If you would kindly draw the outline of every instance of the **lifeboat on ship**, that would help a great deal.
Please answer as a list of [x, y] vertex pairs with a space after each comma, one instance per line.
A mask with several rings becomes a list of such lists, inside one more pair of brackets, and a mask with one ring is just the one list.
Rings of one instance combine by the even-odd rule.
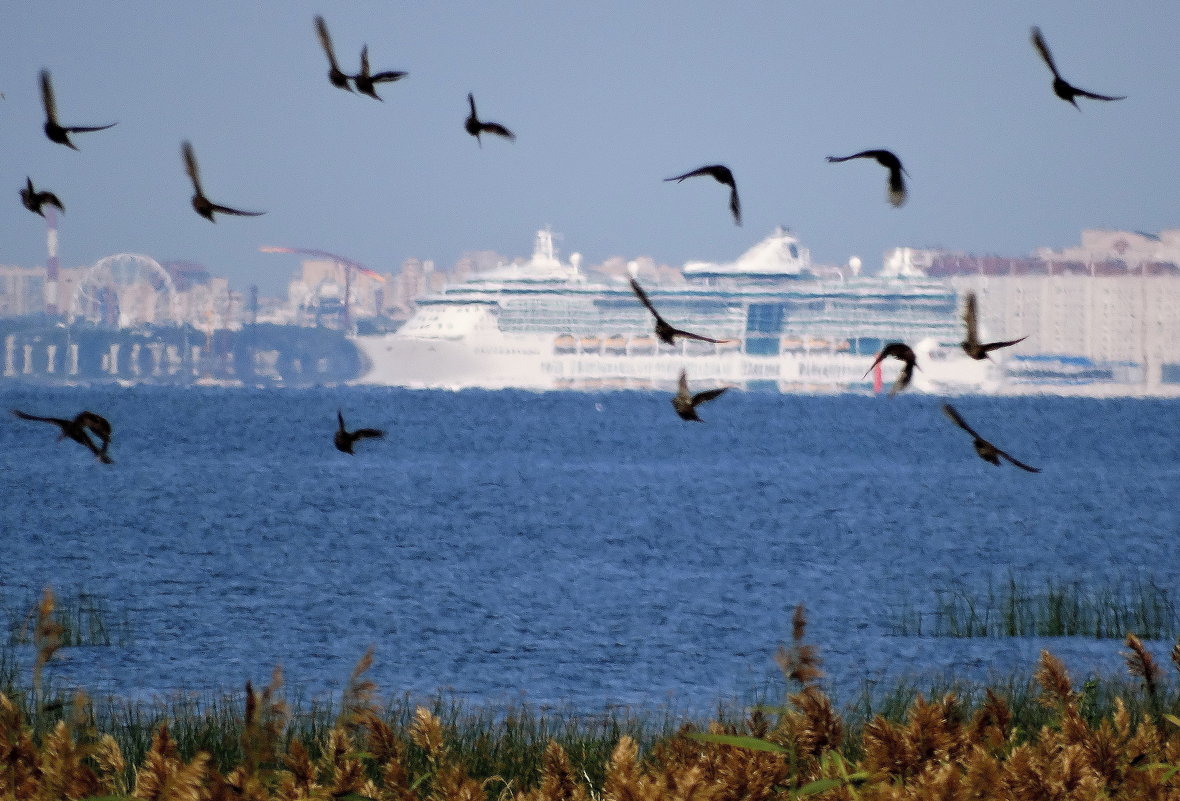
[[573, 354], [576, 350], [577, 342], [573, 334], [562, 334], [556, 337], [553, 344], [553, 349], [555, 354]]
[[582, 353], [598, 353], [602, 344], [600, 338], [594, 335], [580, 337], [579, 343], [579, 348]]
[[605, 340], [604, 349], [606, 353], [614, 355], [621, 355], [626, 353], [627, 347], [627, 341], [624, 336], [616, 334], [609, 337]]
[[629, 353], [636, 355], [647, 355], [655, 352], [656, 348], [656, 342], [655, 338], [649, 335], [641, 335], [631, 337], [629, 345]]

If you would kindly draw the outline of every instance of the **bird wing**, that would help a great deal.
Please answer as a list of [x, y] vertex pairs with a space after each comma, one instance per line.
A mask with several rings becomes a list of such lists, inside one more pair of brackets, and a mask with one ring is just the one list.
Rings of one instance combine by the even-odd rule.
[[908, 361], [899, 374], [889, 393], [892, 396], [905, 389], [909, 384], [912, 378], [914, 363]]
[[907, 188], [902, 169], [899, 167], [890, 167], [888, 198], [892, 206], [896, 207], [900, 207], [905, 204], [908, 196]]
[[50, 191], [43, 191], [38, 193], [38, 197], [42, 203], [54, 206], [64, 213], [64, 206], [56, 194]]
[[630, 284], [633, 291], [647, 309], [655, 316], [657, 320], [662, 319], [658, 312], [649, 299], [646, 293], [634, 278], [630, 278]]
[[977, 439], [983, 439], [974, 429], [970, 427], [954, 408], [949, 404], [943, 404], [942, 409], [947, 416], [960, 427]]
[[981, 345], [981, 346], [985, 353], [994, 350], [1016, 344], [1028, 338], [1028, 335], [1015, 340], [989, 343]]
[[1060, 79], [1061, 77], [1041, 31], [1038, 26], [1033, 26], [1031, 30], [1031, 41], [1034, 47], [1048, 66], [1055, 77]]
[[966, 330], [966, 342], [973, 345], [978, 344], [977, 321], [977, 304], [975, 292], [967, 292], [965, 307], [963, 314], [963, 318]]
[[240, 210], [214, 203], [211, 203], [211, 207], [214, 211], [226, 214], [241, 216], [260, 216], [267, 213], [264, 211], [250, 211]]
[[741, 225], [741, 208], [738, 193], [734, 185], [731, 190], [729, 207], [737, 225]]
[[407, 76], [409, 72], [401, 71], [383, 71], [370, 76], [370, 80], [375, 83], [393, 82]]
[[105, 417], [87, 410], [80, 413], [76, 416], [74, 422], [86, 427], [105, 440], [110, 437], [112, 430], [111, 424]]
[[664, 179], [666, 181], [675, 181], [680, 182], [687, 178], [705, 175], [710, 175], [717, 178], [715, 171], [719, 165], [708, 165], [696, 169], [678, 176]]
[[319, 40], [332, 68], [339, 69], [336, 60], [332, 43], [326, 24], [322, 16], [316, 16], [315, 23]]
[[49, 70], [42, 70], [40, 74], [40, 82], [42, 99], [44, 108], [48, 121], [56, 123], [57, 113], [53, 87], [51, 81]]
[[714, 399], [727, 391], [728, 387], [723, 387], [699, 392], [692, 396], [691, 401], [692, 405], [695, 406]]
[[734, 341], [729, 339], [716, 339], [712, 338], [669, 326], [672, 336], [679, 336], [690, 339], [718, 344], [728, 343]]
[[369, 61], [368, 57], [367, 44], [362, 46], [360, 68], [360, 73], [357, 77], [369, 77], [370, 71]]
[[510, 140], [515, 140], [515, 134], [501, 124], [493, 122], [481, 122], [480, 125], [481, 130], [490, 133], [504, 137]]
[[47, 417], [32, 415], [16, 409], [11, 410], [13, 415], [21, 419], [32, 421], [37, 421], [51, 423], [61, 426], [69, 425], [71, 421], [66, 420], [61, 418]]
[[118, 122], [100, 126], [74, 126], [64, 127], [64, 130], [71, 133], [79, 133], [100, 131], [108, 129], [118, 124]]
[[996, 448], [996, 453], [1017, 467], [1028, 472], [1037, 473], [1041, 472], [1041, 470], [1026, 464], [1016, 459], [1004, 451]]
[[382, 430], [370, 428], [363, 428], [353, 432], [352, 436], [353, 440], [367, 438], [383, 438], [386, 433]]
[[1093, 99], [1108, 101], [1115, 101], [1124, 99], [1128, 96], [1108, 96], [1094, 93], [1074, 87], [1077, 94]]
[[690, 400], [691, 396], [689, 392], [687, 380], [687, 371], [683, 369], [682, 370], [679, 377], [678, 388], [678, 397], [686, 401]]
[[182, 142], [182, 154], [186, 169], [186, 172], [190, 178], [196, 194], [200, 195], [204, 194], [201, 187], [199, 175], [199, 169], [193, 148], [190, 142], [186, 140]]

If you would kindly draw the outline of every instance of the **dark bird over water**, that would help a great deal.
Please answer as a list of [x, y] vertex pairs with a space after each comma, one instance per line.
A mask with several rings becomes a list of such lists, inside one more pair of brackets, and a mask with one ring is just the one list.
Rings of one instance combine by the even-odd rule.
[[27, 185], [20, 190], [21, 199], [25, 208], [44, 217], [43, 206], [48, 205], [53, 206], [64, 212], [64, 207], [58, 197], [52, 191], [36, 191], [30, 177], [27, 177]]
[[887, 357], [893, 357], [905, 363], [889, 394], [892, 396], [905, 389], [911, 381], [913, 372], [916, 365], [916, 355], [910, 346], [901, 342], [892, 342], [885, 345], [865, 374], [866, 377], [869, 372]]
[[482, 148], [482, 142], [480, 135], [484, 132], [504, 137], [512, 141], [516, 140], [515, 135], [507, 128], [499, 123], [482, 121], [478, 119], [475, 102], [472, 94], [468, 93], [470, 112], [465, 121], [465, 131], [476, 138]]
[[671, 400], [676, 412], [683, 420], [703, 422], [696, 413], [696, 407], [700, 404], [717, 398], [728, 389], [725, 387], [708, 390], [694, 394], [690, 394], [688, 387], [686, 370], [682, 370], [680, 374], [678, 392]]
[[655, 333], [662, 342], [669, 345], [674, 345], [676, 336], [717, 344], [727, 343], [734, 341], [727, 339], [714, 339], [675, 328], [666, 322], [651, 303], [646, 293], [634, 278], [630, 278], [630, 284], [633, 291], [643, 304], [655, 318]]
[[1015, 459], [1007, 453], [981, 437], [974, 429], [970, 427], [954, 408], [949, 404], [943, 404], [942, 408], [945, 414], [954, 422], [973, 437], [973, 445], [978, 455], [983, 459], [995, 465], [1000, 465], [1000, 458], [1003, 458], [1022, 470], [1035, 473], [1042, 472], [1037, 468], [1032, 467]]
[[1031, 30], [1031, 40], [1034, 47], [1048, 66], [1054, 76], [1053, 91], [1060, 98], [1072, 104], [1080, 111], [1075, 99], [1078, 96], [1105, 101], [1114, 101], [1126, 99], [1126, 96], [1109, 96], [1093, 93], [1074, 86], [1063, 79], [1058, 70], [1039, 27], [1033, 26]]
[[989, 343], [980, 343], [978, 336], [976, 296], [974, 292], [967, 292], [966, 303], [963, 318], [966, 330], [965, 339], [960, 345], [967, 355], [976, 360], [991, 359], [988, 355], [990, 351], [1016, 344], [1024, 340], [1027, 336], [1014, 340]]
[[908, 196], [906, 184], [903, 176], [907, 174], [897, 156], [888, 150], [876, 149], [863, 151], [846, 157], [827, 156], [827, 162], [842, 162], [858, 158], [872, 158], [889, 170], [888, 189], [888, 200], [895, 207], [901, 207], [906, 201]]
[[342, 413], [338, 409], [338, 428], [334, 436], [334, 443], [336, 448], [345, 453], [354, 454], [353, 445], [357, 440], [367, 438], [383, 438], [386, 433], [380, 429], [364, 428], [351, 432], [346, 430]]
[[244, 216], [260, 216], [266, 212], [244, 211], [213, 203], [204, 194], [200, 184], [198, 164], [191, 143], [185, 140], [182, 144], [182, 153], [187, 173], [191, 180], [194, 188], [194, 193], [191, 203], [198, 214], [214, 223], [213, 213], [217, 212], [233, 215]]
[[361, 55], [361, 66], [360, 71], [353, 79], [358, 92], [379, 100], [383, 99], [375, 92], [375, 84], [393, 82], [405, 77], [409, 73], [402, 71], [387, 71], [371, 74], [366, 43], [362, 48]]
[[58, 121], [53, 88], [49, 71], [43, 69], [40, 74], [41, 94], [46, 117], [44, 128], [45, 133], [50, 140], [76, 150], [79, 150], [68, 138], [69, 133], [79, 133], [100, 131], [113, 127], [116, 123], [99, 126], [61, 126]]
[[332, 86], [352, 92], [348, 82], [349, 77], [339, 69], [329, 33], [323, 17], [316, 15], [315, 21], [318, 37], [327, 57], [329, 64], [328, 77]]
[[681, 182], [687, 178], [705, 175], [711, 176], [718, 182], [731, 188], [729, 207], [736, 224], [741, 226], [741, 207], [734, 177], [730, 169], [723, 165], [708, 165], [675, 177], [664, 179], [666, 181], [672, 181]]
[[[37, 416], [13, 409], [12, 413], [20, 419], [50, 423], [58, 426], [62, 430], [58, 441], [67, 437], [85, 446], [102, 462], [108, 464], [113, 463], [107, 452], [110, 443], [112, 430], [109, 421], [100, 415], [89, 411], [83, 411], [72, 420], [60, 418]], [[102, 442], [102, 448], [98, 447], [91, 438], [88, 432], [94, 433]]]

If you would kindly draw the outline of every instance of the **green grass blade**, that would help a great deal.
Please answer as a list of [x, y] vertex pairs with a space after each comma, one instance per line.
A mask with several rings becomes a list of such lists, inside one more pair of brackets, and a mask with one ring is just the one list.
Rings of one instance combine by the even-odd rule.
[[700, 742], [729, 745], [753, 750], [784, 754], [789, 752], [785, 748], [775, 743], [755, 737], [700, 733], [691, 733], [689, 737]]

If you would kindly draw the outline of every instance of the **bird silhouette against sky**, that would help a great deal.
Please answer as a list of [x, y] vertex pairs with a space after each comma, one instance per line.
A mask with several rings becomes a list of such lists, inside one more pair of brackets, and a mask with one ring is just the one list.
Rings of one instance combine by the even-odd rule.
[[667, 181], [681, 182], [687, 178], [706, 175], [710, 176], [720, 183], [731, 188], [729, 206], [736, 225], [741, 225], [741, 207], [734, 177], [730, 169], [723, 165], [707, 165], [675, 177], [663, 179]]
[[[20, 419], [55, 424], [61, 431], [58, 441], [67, 437], [85, 446], [102, 462], [108, 464], [113, 463], [107, 452], [110, 443], [112, 430], [109, 422], [99, 414], [84, 410], [73, 419], [69, 419], [32, 415], [13, 408], [12, 413]], [[93, 432], [103, 443], [100, 449], [90, 437], [88, 432]]]
[[682, 370], [679, 379], [678, 393], [670, 400], [676, 412], [683, 420], [690, 421], [703, 422], [696, 413], [696, 407], [701, 404], [714, 399], [727, 391], [726, 387], [712, 389], [693, 394], [689, 393], [686, 370]]
[[842, 162], [859, 158], [872, 158], [889, 170], [888, 187], [888, 200], [895, 207], [900, 207], [907, 201], [908, 192], [904, 176], [907, 174], [897, 156], [890, 151], [881, 149], [873, 149], [842, 157], [828, 156], [827, 162]]
[[727, 339], [715, 339], [675, 328], [666, 322], [652, 304], [646, 293], [634, 278], [630, 278], [630, 285], [635, 294], [655, 318], [655, 333], [662, 342], [669, 345], [674, 345], [676, 336], [717, 344], [721, 344], [735, 341]]
[[973, 437], [973, 445], [978, 455], [983, 459], [995, 465], [999, 465], [1001, 457], [1019, 468], [1028, 472], [1039, 473], [1040, 469], [1028, 465], [1014, 458], [1009, 454], [983, 438], [970, 426], [966, 422], [950, 404], [943, 404], [942, 408], [945, 414], [954, 422]]
[[193, 148], [190, 142], [184, 141], [182, 145], [182, 153], [187, 172], [193, 184], [194, 192], [192, 199], [192, 205], [199, 215], [214, 223], [214, 212], [240, 216], [260, 216], [266, 212], [244, 211], [213, 203], [205, 196], [200, 183], [198, 166]]
[[328, 77], [331, 84], [335, 87], [352, 92], [348, 82], [349, 76], [340, 70], [329, 33], [325, 22], [322, 16], [315, 16], [315, 23], [318, 36], [329, 63]]
[[386, 434], [382, 430], [370, 428], [364, 428], [351, 432], [346, 430], [345, 423], [342, 412], [338, 409], [338, 428], [334, 436], [334, 444], [337, 449], [347, 454], [354, 455], [353, 446], [356, 441], [367, 438], [383, 438]]
[[500, 136], [515, 141], [515, 134], [499, 123], [482, 121], [478, 118], [473, 94], [469, 93], [468, 98], [470, 109], [469, 114], [465, 121], [465, 131], [476, 138], [478, 143], [482, 147], [481, 133], [488, 133]]
[[370, 73], [367, 45], [362, 46], [360, 72], [352, 78], [358, 92], [379, 100], [383, 99], [376, 93], [375, 84], [393, 82], [405, 77], [409, 73], [402, 71], [385, 71], [374, 74]]
[[1053, 74], [1053, 91], [1060, 98], [1070, 103], [1080, 111], [1075, 99], [1078, 96], [1105, 101], [1114, 101], [1126, 99], [1126, 96], [1110, 96], [1093, 93], [1074, 86], [1063, 79], [1058, 70], [1041, 31], [1036, 25], [1031, 28], [1031, 40], [1033, 45]]
[[113, 127], [116, 123], [98, 126], [63, 126], [58, 122], [55, 98], [51, 78], [49, 71], [43, 69], [40, 74], [41, 94], [46, 117], [44, 128], [45, 133], [50, 140], [75, 150], [79, 150], [69, 139], [69, 133], [82, 133], [100, 131]]
[[904, 365], [888, 394], [892, 396], [905, 389], [909, 384], [912, 378], [913, 371], [916, 365], [916, 355], [910, 346], [901, 342], [892, 342], [885, 345], [865, 374], [866, 377], [870, 371], [886, 358], [891, 357], [902, 361]]
[[21, 199], [25, 208], [44, 217], [43, 206], [48, 205], [53, 206], [64, 212], [64, 207], [59, 199], [53, 192], [46, 190], [39, 191], [35, 189], [31, 178], [27, 177], [27, 185], [20, 190]]
[[967, 355], [976, 360], [990, 359], [989, 352], [1001, 348], [1016, 344], [1024, 340], [1027, 336], [1013, 340], [988, 343], [980, 343], [978, 335], [977, 312], [977, 304], [975, 292], [969, 291], [966, 296], [966, 302], [963, 317], [966, 331], [965, 340], [961, 343], [961, 347]]

